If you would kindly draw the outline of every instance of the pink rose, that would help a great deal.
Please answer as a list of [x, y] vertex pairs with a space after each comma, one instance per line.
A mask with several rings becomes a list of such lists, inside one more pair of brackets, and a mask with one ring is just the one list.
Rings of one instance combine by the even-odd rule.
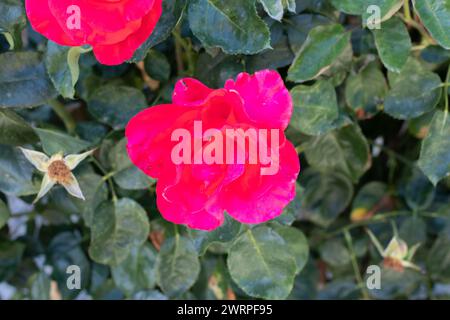
[[241, 223], [258, 224], [277, 217], [295, 196], [296, 179], [300, 170], [299, 157], [293, 145], [285, 138], [284, 131], [289, 123], [293, 108], [291, 97], [278, 72], [266, 70], [252, 75], [241, 73], [236, 81], [228, 80], [224, 89], [210, 89], [195, 79], [187, 78], [176, 83], [172, 104], [154, 106], [141, 112], [130, 121], [126, 129], [128, 153], [133, 163], [149, 176], [157, 179], [157, 205], [164, 218], [176, 224], [184, 224], [195, 229], [212, 230], [220, 226], [224, 219], [224, 210]]
[[72, 46], [91, 45], [99, 62], [106, 65], [117, 65], [129, 60], [140, 46], [152, 33], [162, 13], [162, 0], [26, 0], [26, 12], [32, 26], [35, 30], [51, 40], [61, 45]]

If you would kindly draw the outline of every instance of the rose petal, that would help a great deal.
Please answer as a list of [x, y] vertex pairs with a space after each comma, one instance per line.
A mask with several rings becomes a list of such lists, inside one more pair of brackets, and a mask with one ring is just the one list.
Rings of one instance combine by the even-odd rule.
[[74, 39], [67, 34], [65, 32], [51, 12], [47, 1], [37, 0], [26, 0], [25, 4], [26, 8], [26, 12], [29, 19], [31, 25], [35, 31], [43, 35], [53, 41], [61, 45], [72, 46], [79, 46], [84, 43], [78, 39]]
[[123, 41], [115, 44], [107, 45], [100, 45], [92, 44], [94, 53], [99, 62], [106, 65], [116, 65], [132, 58], [133, 54], [152, 33], [162, 13], [162, 2], [158, 0], [150, 12], [142, 20], [142, 24], [139, 30], [129, 36]]
[[300, 170], [299, 158], [294, 146], [287, 140], [280, 150], [280, 167], [278, 173], [274, 175], [269, 175], [261, 176], [260, 165], [247, 165], [245, 172], [241, 177], [225, 187], [221, 194], [220, 202], [222, 203], [226, 211], [235, 219], [243, 223], [255, 224], [265, 222], [279, 216], [283, 210], [295, 196], [295, 191], [296, 179]]
[[285, 130], [289, 123], [293, 109], [293, 103], [290, 95], [280, 75], [276, 71], [264, 70], [251, 75], [244, 73], [239, 74], [236, 81], [228, 80], [224, 87], [229, 90], [234, 90], [238, 92], [244, 101], [244, 109], [241, 117], [246, 118], [259, 127], [268, 128], [278, 128]]

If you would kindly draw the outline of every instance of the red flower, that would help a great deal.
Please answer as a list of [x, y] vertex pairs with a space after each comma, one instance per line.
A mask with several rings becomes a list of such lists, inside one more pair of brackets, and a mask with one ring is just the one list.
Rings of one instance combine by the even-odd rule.
[[[287, 204], [294, 198], [296, 179], [300, 170], [299, 158], [294, 147], [285, 137], [284, 131], [288, 125], [293, 109], [291, 98], [278, 72], [266, 70], [251, 76], [245, 73], [240, 74], [236, 81], [229, 80], [223, 89], [213, 90], [190, 78], [179, 81], [175, 88], [172, 104], [155, 106], [141, 112], [130, 121], [126, 130], [128, 152], [133, 163], [149, 176], [157, 179], [157, 205], [164, 218], [174, 223], [187, 225], [192, 228], [212, 231], [223, 223], [225, 211], [240, 222], [253, 224], [265, 222], [280, 215]], [[239, 137], [243, 138], [244, 144], [239, 143]], [[264, 155], [268, 156], [270, 161], [264, 160]]]
[[162, 13], [162, 0], [26, 0], [26, 12], [32, 26], [35, 30], [51, 40], [61, 45], [70, 46], [92, 45], [95, 56], [103, 65], [115, 65], [120, 64], [132, 57], [134, 53], [140, 46], [152, 33]]

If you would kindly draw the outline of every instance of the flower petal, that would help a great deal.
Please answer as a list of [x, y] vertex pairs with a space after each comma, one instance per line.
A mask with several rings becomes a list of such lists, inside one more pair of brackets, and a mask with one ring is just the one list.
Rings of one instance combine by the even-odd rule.
[[92, 155], [95, 150], [94, 148], [93, 150], [91, 150], [81, 154], [67, 155], [64, 159], [65, 162], [69, 169], [71, 170], [75, 169], [78, 165], [80, 163], [89, 156]]
[[72, 46], [79, 46], [84, 43], [79, 39], [75, 39], [65, 32], [56, 19], [50, 10], [48, 1], [36, 0], [26, 0], [25, 2], [26, 12], [29, 19], [30, 23], [34, 30], [43, 35], [49, 39], [61, 45]]
[[244, 73], [239, 74], [236, 81], [228, 80], [224, 87], [229, 90], [234, 90], [238, 92], [244, 101], [244, 108], [241, 117], [246, 118], [258, 127], [269, 128], [278, 128], [285, 130], [289, 123], [293, 110], [293, 104], [292, 99], [280, 75], [276, 71], [264, 70], [251, 75]]
[[31, 162], [39, 171], [43, 172], [47, 172], [48, 165], [49, 161], [50, 160], [48, 156], [43, 153], [40, 152], [19, 147], [19, 148], [25, 156], [29, 162]]
[[63, 184], [63, 186], [69, 194], [70, 194], [75, 197], [80, 199], [85, 200], [85, 198], [81, 190], [77, 180], [75, 176], [72, 174], [71, 173], [71, 178], [69, 183], [67, 183]]
[[176, 83], [172, 98], [173, 99], [173, 103], [182, 106], [197, 106], [202, 104], [206, 99], [214, 90], [209, 88], [199, 81], [195, 79], [191, 78], [185, 78], [180, 80]]
[[189, 167], [178, 166], [172, 170], [167, 170], [158, 181], [156, 190], [157, 194], [157, 206], [163, 217], [167, 220], [177, 224], [183, 224], [195, 229], [210, 231], [218, 227], [222, 224], [224, 219], [223, 208], [218, 207], [216, 199], [217, 193], [210, 194], [203, 192], [205, 188], [204, 181], [197, 180], [191, 175]]
[[157, 0], [153, 8], [142, 20], [140, 28], [130, 35], [124, 40], [118, 43], [104, 45], [92, 43], [94, 53], [99, 62], [106, 65], [118, 65], [132, 58], [133, 54], [152, 33], [162, 13], [162, 0]]
[[33, 204], [37, 203], [43, 196], [45, 196], [56, 183], [55, 181], [52, 181], [48, 175], [49, 174], [45, 174], [42, 181], [40, 190], [39, 190], [38, 194], [33, 202]]
[[280, 215], [285, 207], [295, 198], [296, 180], [300, 170], [299, 157], [294, 147], [287, 139], [284, 144], [280, 149], [279, 160], [280, 158], [279, 171], [274, 175], [261, 175], [261, 165], [247, 165], [244, 174], [224, 188], [221, 194], [221, 202], [228, 213], [237, 220], [243, 223], [255, 224], [265, 222], [274, 218]]

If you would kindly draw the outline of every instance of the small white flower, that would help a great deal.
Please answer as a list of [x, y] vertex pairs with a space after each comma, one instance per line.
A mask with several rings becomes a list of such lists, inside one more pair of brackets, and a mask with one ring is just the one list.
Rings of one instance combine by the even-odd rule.
[[415, 245], [409, 249], [407, 243], [401, 239], [397, 236], [394, 236], [389, 243], [387, 247], [383, 250], [378, 240], [373, 233], [369, 229], [367, 231], [373, 243], [383, 258], [383, 264], [387, 267], [401, 272], [405, 268], [410, 268], [415, 270], [420, 271], [420, 267], [411, 262], [416, 252], [420, 245], [420, 243]]
[[32, 150], [21, 148], [20, 149], [25, 156], [40, 172], [44, 173], [44, 176], [39, 193], [33, 203], [35, 203], [40, 199], [56, 184], [60, 184], [66, 189], [68, 193], [75, 197], [85, 200], [76, 178], [72, 172], [78, 165], [82, 161], [94, 152], [94, 149], [81, 154], [71, 155], [67, 155], [65, 158], [61, 152], [53, 155], [49, 158], [46, 154]]

